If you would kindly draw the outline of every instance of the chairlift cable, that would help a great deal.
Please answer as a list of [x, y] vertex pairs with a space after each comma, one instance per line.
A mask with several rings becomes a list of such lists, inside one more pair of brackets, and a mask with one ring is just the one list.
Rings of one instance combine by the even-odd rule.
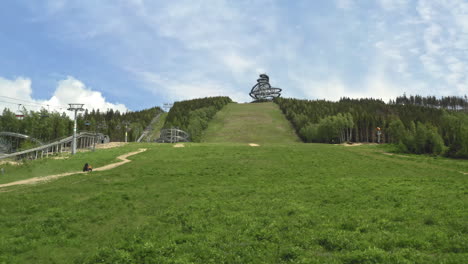
[[[32, 107], [39, 108], [37, 109], [44, 108], [45, 110], [45, 105], [38, 104], [34, 105], [30, 104], [25, 104], [23, 103], [20, 105], [25, 106]], [[12, 102], [0, 100], [0, 103], [4, 103], [14, 105], [18, 105], [18, 102]], [[54, 108], [63, 109], [67, 107], [61, 107], [55, 106]]]
[[[25, 102], [32, 104], [38, 105], [40, 106], [44, 106], [44, 104], [38, 103], [33, 101], [21, 99], [5, 96], [1, 96], [0, 94], [0, 97], [6, 98], [8, 99], [20, 101]], [[66, 108], [66, 106], [62, 105], [55, 105], [47, 104], [45, 105], [49, 107], [60, 108]]]

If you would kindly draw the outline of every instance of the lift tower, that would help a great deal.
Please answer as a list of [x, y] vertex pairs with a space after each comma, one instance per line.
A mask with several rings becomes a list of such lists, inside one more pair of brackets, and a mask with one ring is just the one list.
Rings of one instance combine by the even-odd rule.
[[72, 155], [76, 154], [76, 140], [77, 122], [77, 112], [80, 111], [84, 111], [84, 107], [83, 109], [84, 104], [80, 104], [72, 103], [70, 105], [69, 103], [69, 108], [66, 110], [74, 111], [74, 126], [73, 131], [72, 150]]

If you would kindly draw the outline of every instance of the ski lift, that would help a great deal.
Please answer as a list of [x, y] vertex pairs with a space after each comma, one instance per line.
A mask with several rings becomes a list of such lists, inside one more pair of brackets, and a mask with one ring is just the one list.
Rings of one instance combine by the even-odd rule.
[[22, 113], [20, 109], [22, 104], [18, 104], [18, 109], [16, 115], [15, 114], [16, 118], [19, 118], [17, 119], [22, 120], [24, 118], [24, 114]]

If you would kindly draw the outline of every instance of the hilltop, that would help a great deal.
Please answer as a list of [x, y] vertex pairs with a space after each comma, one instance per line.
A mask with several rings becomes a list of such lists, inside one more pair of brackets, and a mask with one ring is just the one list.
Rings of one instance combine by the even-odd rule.
[[301, 142], [295, 133], [289, 121], [284, 116], [277, 105], [271, 102], [259, 103], [242, 104], [230, 103], [218, 112], [210, 122], [207, 129], [203, 135], [202, 142], [219, 143], [225, 142], [246, 143], [290, 143]]

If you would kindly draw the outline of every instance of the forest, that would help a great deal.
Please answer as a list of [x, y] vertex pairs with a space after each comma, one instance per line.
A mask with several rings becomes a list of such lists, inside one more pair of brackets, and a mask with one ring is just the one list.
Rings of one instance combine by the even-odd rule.
[[209, 122], [219, 110], [232, 101], [229, 97], [209, 97], [205, 98], [197, 99], [175, 102], [170, 110], [167, 117], [163, 128], [178, 128], [187, 132], [190, 134], [191, 141], [195, 142], [199, 142], [203, 132], [207, 127]]
[[[158, 106], [140, 111], [121, 113], [112, 109], [102, 112], [98, 110], [85, 111], [80, 113], [77, 119], [77, 131], [88, 131], [104, 133], [109, 136], [111, 141], [124, 141], [126, 128], [128, 132], [128, 141], [135, 141], [140, 136], [144, 129], [157, 114], [163, 111]], [[18, 118], [15, 113], [5, 108], [0, 118], [0, 131], [14, 132], [24, 134], [40, 140], [44, 142], [49, 142], [72, 135], [73, 127], [73, 120], [68, 117], [65, 113], [54, 112], [50, 112], [45, 109], [38, 111], [29, 111], [23, 109], [21, 118]]]
[[441, 108], [449, 110], [455, 110], [468, 111], [468, 99], [466, 95], [464, 97], [450, 96], [441, 97], [440, 99], [434, 96], [429, 96], [425, 97], [418, 95], [412, 96], [407, 97], [405, 93], [403, 96], [399, 96], [394, 100], [390, 100], [390, 104], [408, 105], [409, 104], [430, 107], [437, 108]]
[[357, 99], [343, 98], [337, 102], [321, 100], [305, 100], [282, 98], [276, 98], [275, 100], [287, 118], [291, 122], [297, 133], [304, 142], [336, 143], [351, 142], [377, 142], [379, 137], [377, 131], [380, 131], [380, 143], [392, 143], [396, 145], [399, 151], [419, 154], [426, 153], [461, 158], [468, 158], [468, 102], [466, 97], [446, 97], [439, 99], [432, 97], [413, 96], [407, 97], [405, 95], [387, 103], [377, 99]]
[[[299, 136], [305, 142], [332, 143], [355, 142], [377, 142], [394, 144], [400, 152], [433, 154], [459, 158], [468, 158], [468, 97], [444, 97], [440, 98], [404, 95], [386, 103], [381, 100], [369, 98], [361, 99], [342, 98], [337, 102], [322, 100], [304, 100], [288, 98], [278, 98], [274, 100], [291, 123]], [[128, 132], [128, 141], [135, 141], [154, 117], [162, 111], [158, 106], [146, 110], [122, 113], [111, 109], [105, 112], [94, 110], [81, 112], [77, 121], [78, 131], [96, 131], [110, 136], [111, 141], [124, 141], [126, 128]], [[65, 113], [50, 112], [45, 109], [38, 111], [22, 111], [23, 117], [19, 118], [13, 112], [6, 108], [0, 117], [0, 131], [18, 132], [46, 142], [54, 141], [72, 134], [73, 122]], [[219, 110], [232, 101], [229, 97], [208, 97], [174, 103], [165, 121], [164, 128], [176, 127], [189, 133], [193, 142], [199, 142], [203, 132], [207, 127], [209, 122]]]

